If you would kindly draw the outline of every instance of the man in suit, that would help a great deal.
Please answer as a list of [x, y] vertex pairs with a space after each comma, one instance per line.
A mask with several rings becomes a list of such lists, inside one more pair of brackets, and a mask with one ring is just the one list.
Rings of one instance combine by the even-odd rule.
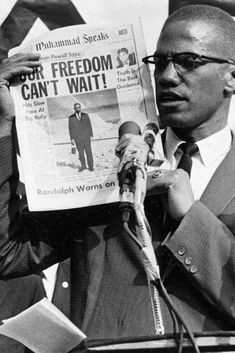
[[[138, 245], [122, 226], [121, 217], [115, 206], [94, 216], [92, 208], [85, 218], [81, 210], [65, 213], [54, 213], [48, 218], [47, 214], [36, 215], [22, 228], [22, 220], [18, 216], [14, 190], [17, 180], [12, 143], [12, 109], [10, 97], [4, 80], [8, 80], [16, 73], [29, 71], [35, 62], [24, 56], [5, 60], [8, 70], [0, 69], [1, 86], [0, 93], [0, 162], [1, 208], [0, 271], [3, 276], [17, 276], [71, 256], [71, 311], [73, 321], [91, 338], [113, 338], [151, 335], [182, 331], [182, 324], [176, 325], [176, 315], [170, 303], [178, 310], [177, 320], [182, 316], [192, 332], [235, 330], [235, 238], [235, 139], [227, 124], [228, 112], [232, 96], [235, 90], [235, 43], [234, 38], [235, 24], [231, 16], [215, 7], [191, 5], [178, 10], [168, 18], [162, 30], [154, 56], [147, 57], [144, 61], [155, 65], [156, 98], [162, 124], [166, 129], [164, 148], [170, 168], [156, 170], [148, 176], [148, 188], [154, 195], [145, 198], [146, 215], [152, 230], [152, 242], [160, 269], [161, 287], [148, 280], [142, 255]], [[130, 138], [124, 135], [116, 149], [123, 151], [136, 144], [147, 156], [149, 148], [141, 136]], [[178, 163], [185, 149], [181, 141], [194, 143], [194, 155], [190, 157], [188, 152], [183, 155], [192, 164], [191, 177]], [[135, 229], [136, 217], [131, 217], [131, 230]]]
[[[25, 310], [46, 296], [45, 293], [41, 277], [37, 275], [32, 275], [30, 276], [7, 280], [0, 280], [0, 320], [4, 320], [14, 316]], [[30, 352], [25, 346], [18, 342], [4, 335], [0, 335], [0, 353], [19, 353]]]
[[91, 138], [93, 137], [93, 133], [89, 115], [81, 111], [81, 103], [74, 103], [74, 113], [69, 116], [69, 132], [72, 145], [76, 145], [78, 152], [81, 165], [79, 171], [82, 171], [88, 168], [86, 167], [85, 154], [86, 154], [87, 163], [89, 170], [92, 171], [94, 170], [93, 165], [93, 158], [91, 146]]

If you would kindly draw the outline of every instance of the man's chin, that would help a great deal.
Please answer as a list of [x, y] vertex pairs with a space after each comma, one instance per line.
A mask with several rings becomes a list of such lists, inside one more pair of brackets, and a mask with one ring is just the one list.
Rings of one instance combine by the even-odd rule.
[[159, 118], [160, 116], [160, 121], [162, 126], [166, 127], [168, 126], [172, 128], [179, 128], [177, 129], [183, 128], [187, 128], [188, 123], [187, 118], [182, 115], [183, 114], [161, 114], [160, 112]]

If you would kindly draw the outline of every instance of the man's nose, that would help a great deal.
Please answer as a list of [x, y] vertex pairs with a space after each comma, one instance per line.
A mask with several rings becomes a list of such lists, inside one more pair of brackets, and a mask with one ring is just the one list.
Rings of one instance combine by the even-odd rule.
[[177, 85], [180, 79], [176, 69], [172, 60], [169, 60], [164, 70], [160, 73], [155, 72], [155, 74], [154, 76], [156, 81], [158, 81], [160, 85], [164, 85], [162, 86], [169, 85]]

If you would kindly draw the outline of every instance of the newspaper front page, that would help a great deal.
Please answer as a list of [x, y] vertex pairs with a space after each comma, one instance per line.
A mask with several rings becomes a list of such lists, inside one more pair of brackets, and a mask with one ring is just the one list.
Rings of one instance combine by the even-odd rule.
[[77, 25], [54, 30], [28, 43], [27, 46], [14, 48], [9, 54], [22, 53], [41, 53], [42, 66], [29, 75], [21, 75], [19, 84], [11, 88], [16, 110], [16, 120], [23, 174], [29, 209], [33, 211], [62, 209], [82, 207], [119, 201], [119, 190], [117, 176], [118, 159], [115, 155], [115, 146], [118, 140], [118, 128], [124, 121], [133, 120], [142, 128], [150, 121], [157, 121], [153, 92], [149, 73], [142, 60], [146, 53], [141, 21], [134, 23], [120, 25], [112, 24], [101, 26]]

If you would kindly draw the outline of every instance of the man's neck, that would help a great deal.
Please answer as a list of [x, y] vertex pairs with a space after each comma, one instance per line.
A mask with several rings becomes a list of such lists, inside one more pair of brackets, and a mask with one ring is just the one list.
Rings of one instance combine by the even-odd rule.
[[216, 124], [213, 126], [208, 128], [208, 129], [204, 127], [199, 127], [191, 129], [172, 128], [172, 130], [176, 136], [180, 139], [184, 141], [192, 142], [196, 142], [206, 138], [222, 130], [227, 125], [227, 121], [220, 124]]

